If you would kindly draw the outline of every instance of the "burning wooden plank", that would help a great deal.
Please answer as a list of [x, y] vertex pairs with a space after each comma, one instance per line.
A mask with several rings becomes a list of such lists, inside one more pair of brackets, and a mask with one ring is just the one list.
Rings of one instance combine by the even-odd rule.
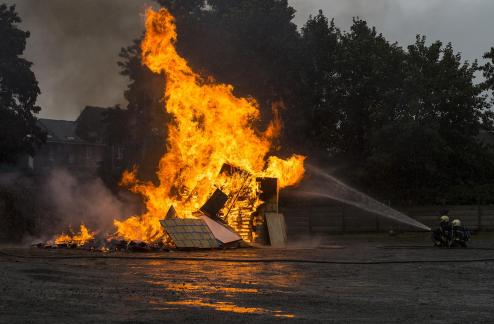
[[216, 189], [212, 195], [207, 201], [200, 209], [200, 211], [204, 213], [206, 215], [212, 218], [218, 218], [220, 210], [223, 208], [228, 200], [228, 196], [220, 190]]

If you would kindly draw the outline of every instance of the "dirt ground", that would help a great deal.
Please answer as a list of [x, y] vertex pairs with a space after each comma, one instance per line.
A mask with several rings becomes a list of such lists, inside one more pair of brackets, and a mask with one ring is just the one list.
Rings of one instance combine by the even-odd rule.
[[[494, 238], [488, 235], [477, 235], [470, 249], [431, 249], [428, 234], [403, 234], [399, 236], [371, 235], [336, 236], [298, 242], [285, 249], [249, 249], [195, 252], [166, 252], [158, 254], [118, 253], [105, 254], [94, 252], [67, 250], [47, 250], [31, 248], [2, 248], [0, 258], [0, 323], [134, 323], [199, 321], [204, 322], [286, 322], [414, 323], [494, 323]], [[162, 259], [169, 258], [207, 258], [216, 260], [178, 260]], [[297, 262], [306, 260], [338, 262], [344, 263], [311, 263]], [[436, 260], [452, 260], [456, 262], [428, 262]], [[351, 264], [343, 262], [362, 262], [365, 264]], [[393, 263], [367, 263], [376, 261]]]

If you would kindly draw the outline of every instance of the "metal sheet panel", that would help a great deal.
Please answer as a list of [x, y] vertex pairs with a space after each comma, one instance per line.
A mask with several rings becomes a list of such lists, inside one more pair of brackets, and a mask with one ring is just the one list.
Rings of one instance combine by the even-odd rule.
[[236, 233], [232, 231], [226, 227], [206, 216], [204, 215], [200, 217], [202, 218], [202, 219], [207, 225], [213, 234], [215, 238], [221, 242], [221, 243], [226, 244], [242, 240], [242, 238]]
[[220, 244], [215, 237], [206, 223], [201, 219], [167, 219], [159, 221], [168, 235], [175, 244], [177, 248], [218, 248]]

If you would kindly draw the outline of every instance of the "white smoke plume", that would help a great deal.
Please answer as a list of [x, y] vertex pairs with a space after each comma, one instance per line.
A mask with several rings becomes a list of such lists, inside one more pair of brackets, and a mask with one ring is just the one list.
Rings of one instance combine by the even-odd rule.
[[124, 193], [117, 196], [112, 193], [103, 183], [99, 178], [92, 178], [88, 180], [79, 179], [74, 176], [65, 170], [58, 169], [51, 172], [46, 182], [43, 186], [44, 190], [43, 195], [44, 200], [50, 204], [61, 228], [71, 227], [77, 229], [81, 223], [86, 225], [89, 229], [103, 235], [113, 230], [113, 220], [127, 217], [132, 214], [137, 212], [136, 202], [132, 196]]

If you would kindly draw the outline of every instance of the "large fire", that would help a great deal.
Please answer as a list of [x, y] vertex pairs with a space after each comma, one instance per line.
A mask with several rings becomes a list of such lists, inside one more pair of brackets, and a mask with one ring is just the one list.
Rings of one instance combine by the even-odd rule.
[[[234, 210], [243, 213], [253, 213], [262, 202], [259, 198], [260, 190], [256, 177], [270, 177], [278, 179], [280, 188], [297, 184], [303, 177], [305, 156], [295, 155], [286, 160], [273, 156], [266, 156], [271, 148], [273, 139], [279, 134], [280, 126], [279, 118], [275, 118], [263, 132], [257, 131], [253, 125], [260, 117], [259, 104], [253, 98], [238, 98], [233, 93], [233, 86], [225, 84], [215, 83], [209, 78], [203, 78], [193, 71], [186, 60], [177, 53], [175, 46], [177, 35], [173, 16], [165, 9], [154, 11], [150, 9], [146, 12], [146, 33], [141, 45], [143, 63], [151, 70], [166, 77], [166, 88], [164, 89], [165, 109], [174, 119], [168, 126], [167, 152], [161, 159], [157, 171], [159, 186], [137, 179], [136, 170], [128, 171], [123, 174], [122, 184], [129, 187], [132, 191], [143, 196], [147, 210], [146, 214], [133, 216], [123, 221], [114, 220], [118, 236], [126, 240], [139, 240], [149, 242], [160, 241], [165, 235], [159, 221], [164, 218], [172, 205], [180, 218], [191, 218], [213, 193], [218, 188], [230, 197], [228, 204], [224, 207], [223, 216]], [[221, 173], [224, 164], [243, 171], [227, 175]], [[242, 199], [237, 199], [237, 192], [242, 192]], [[225, 219], [228, 223], [232, 224], [231, 219]]]

